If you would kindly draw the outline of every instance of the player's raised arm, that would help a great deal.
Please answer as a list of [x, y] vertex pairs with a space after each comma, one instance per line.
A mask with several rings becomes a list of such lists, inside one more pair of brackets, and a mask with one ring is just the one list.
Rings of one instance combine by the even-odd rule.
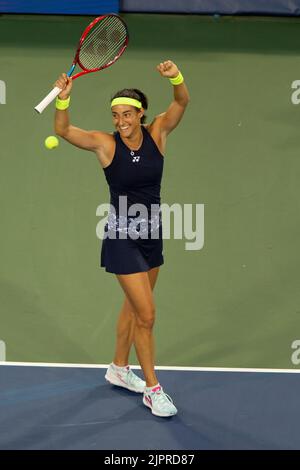
[[55, 123], [55, 133], [72, 144], [82, 149], [94, 151], [101, 150], [101, 148], [105, 143], [106, 134], [99, 131], [87, 131], [74, 126], [70, 124], [68, 108], [70, 103], [70, 96], [72, 88], [72, 78], [63, 73], [55, 83], [55, 87], [59, 87], [61, 91], [56, 102]]
[[161, 130], [166, 132], [166, 135], [173, 130], [177, 126], [181, 119], [188, 104], [190, 98], [188, 90], [181, 73], [176, 64], [170, 60], [168, 60], [157, 65], [157, 69], [162, 76], [170, 79], [170, 81], [173, 86], [173, 94], [174, 98], [171, 104], [165, 113], [163, 113], [158, 117]]

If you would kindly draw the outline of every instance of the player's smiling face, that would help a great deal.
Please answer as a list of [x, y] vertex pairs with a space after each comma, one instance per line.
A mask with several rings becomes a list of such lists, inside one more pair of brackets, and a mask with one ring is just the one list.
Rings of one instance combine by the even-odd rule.
[[132, 106], [126, 105], [117, 105], [112, 107], [112, 113], [113, 123], [117, 131], [119, 131], [121, 135], [125, 137], [129, 137], [141, 124], [141, 119], [143, 115], [143, 111], [139, 110]]

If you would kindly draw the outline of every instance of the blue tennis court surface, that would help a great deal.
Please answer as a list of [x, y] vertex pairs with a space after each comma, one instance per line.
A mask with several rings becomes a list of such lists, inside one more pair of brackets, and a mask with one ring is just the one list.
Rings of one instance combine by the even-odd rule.
[[156, 417], [142, 404], [142, 396], [108, 384], [104, 380], [105, 368], [1, 365], [0, 370], [0, 449], [36, 449], [51, 450], [58, 449], [153, 450], [250, 449], [300, 449], [299, 419], [300, 375], [296, 373], [211, 371], [195, 370], [157, 370], [158, 376], [166, 392], [171, 395], [179, 411], [178, 415], [169, 419]]

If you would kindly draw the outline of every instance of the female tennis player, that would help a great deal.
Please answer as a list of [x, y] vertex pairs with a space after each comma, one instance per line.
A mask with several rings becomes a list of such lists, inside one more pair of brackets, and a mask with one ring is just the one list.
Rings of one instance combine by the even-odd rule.
[[[75, 146], [95, 153], [104, 171], [110, 191], [111, 201], [111, 209], [106, 226], [101, 254], [101, 265], [108, 272], [116, 274], [117, 279], [125, 294], [124, 301], [118, 320], [115, 356], [106, 373], [105, 377], [108, 382], [143, 394], [143, 402], [156, 416], [167, 417], [175, 415], [177, 411], [172, 400], [164, 391], [157, 378], [155, 371], [153, 327], [155, 319], [155, 305], [153, 291], [163, 259], [162, 226], [160, 207], [160, 193], [167, 136], [179, 124], [189, 100], [189, 94], [182, 75], [175, 63], [168, 59], [158, 65], [157, 69], [161, 76], [169, 79], [173, 87], [173, 100], [166, 111], [156, 116], [149, 126], [145, 124], [145, 114], [148, 104], [146, 96], [139, 89], [124, 89], [116, 93], [110, 103], [115, 132], [87, 131], [71, 125], [68, 110], [73, 80], [63, 73], [54, 84], [62, 90], [56, 101], [55, 128], [56, 133]], [[146, 381], [139, 378], [128, 366], [129, 353], [133, 343]], [[126, 200], [126, 212], [122, 213], [121, 200]]]

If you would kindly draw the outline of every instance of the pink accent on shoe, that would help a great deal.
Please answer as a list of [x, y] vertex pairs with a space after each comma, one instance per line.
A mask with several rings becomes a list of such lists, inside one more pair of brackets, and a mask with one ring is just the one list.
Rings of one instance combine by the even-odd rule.
[[124, 381], [121, 374], [120, 373], [116, 373], [116, 374], [121, 382], [122, 382], [127, 385], [126, 381]]
[[150, 397], [146, 396], [145, 395], [145, 400], [148, 402], [151, 407], [152, 407], [152, 399]]
[[159, 385], [157, 386], [150, 391], [152, 392], [156, 392], [161, 390], [161, 386]]

